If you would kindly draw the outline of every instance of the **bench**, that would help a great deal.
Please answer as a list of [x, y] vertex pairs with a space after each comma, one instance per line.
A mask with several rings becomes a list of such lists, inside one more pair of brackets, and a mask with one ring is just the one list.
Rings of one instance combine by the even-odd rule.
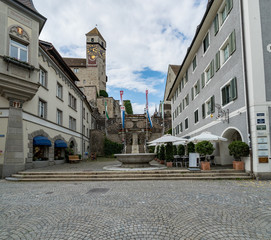
[[79, 155], [69, 155], [69, 162], [71, 163], [76, 162], [80, 162], [81, 160], [80, 158], [79, 160]]

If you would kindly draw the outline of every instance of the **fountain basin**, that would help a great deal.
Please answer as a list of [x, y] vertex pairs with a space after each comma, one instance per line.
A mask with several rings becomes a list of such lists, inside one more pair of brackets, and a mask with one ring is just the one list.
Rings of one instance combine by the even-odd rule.
[[116, 154], [114, 155], [117, 159], [119, 161], [122, 163], [120, 167], [125, 168], [144, 168], [152, 166], [150, 164], [150, 162], [155, 159], [156, 154], [154, 153], [132, 153], [130, 154]]

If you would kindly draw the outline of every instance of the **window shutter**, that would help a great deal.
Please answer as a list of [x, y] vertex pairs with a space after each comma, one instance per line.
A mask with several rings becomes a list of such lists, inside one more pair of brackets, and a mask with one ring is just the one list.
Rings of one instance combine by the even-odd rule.
[[225, 87], [223, 88], [222, 89], [222, 104], [223, 106], [227, 103], [226, 98], [226, 87]]
[[201, 93], [200, 92], [200, 80], [198, 80], [197, 83], [197, 94]]
[[232, 80], [230, 85], [231, 93], [230, 100], [232, 101], [236, 99], [237, 97], [237, 79], [235, 78], [233, 79]]
[[214, 19], [214, 23], [213, 21], [214, 27], [215, 36], [218, 32], [219, 30], [219, 19], [218, 21], [219, 17], [218, 19], [218, 13]]
[[211, 75], [211, 79], [214, 75], [214, 58], [211, 62], [210, 66], [210, 70], [211, 72], [210, 71]]
[[188, 69], [186, 72], [186, 82], [188, 82]]
[[187, 107], [189, 104], [189, 94], [187, 94]]
[[183, 102], [183, 111], [185, 108], [185, 103], [184, 98], [182, 102]]
[[230, 54], [231, 56], [236, 49], [236, 41], [235, 30], [230, 34], [229, 41], [229, 46]]
[[227, 15], [228, 15], [233, 7], [233, 0], [227, 0], [227, 4], [226, 2], [227, 8]]
[[193, 102], [194, 99], [194, 87], [192, 87], [191, 90], [191, 98]]
[[216, 70], [217, 72], [220, 68], [220, 52], [219, 50], [216, 54]]
[[205, 104], [206, 103], [202, 104], [202, 118], [205, 119]]
[[215, 99], [214, 94], [211, 98], [211, 113], [214, 113], [215, 111]]
[[205, 86], [205, 74], [204, 72], [201, 74], [201, 78], [202, 88], [206, 87]]

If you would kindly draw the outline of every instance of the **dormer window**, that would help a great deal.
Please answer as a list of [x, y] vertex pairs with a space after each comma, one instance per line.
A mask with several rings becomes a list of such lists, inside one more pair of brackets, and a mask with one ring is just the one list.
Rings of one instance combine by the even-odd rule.
[[28, 46], [11, 39], [10, 42], [10, 57], [12, 57], [16, 59], [21, 61], [28, 62]]
[[94, 42], [94, 38], [91, 38], [91, 42]]

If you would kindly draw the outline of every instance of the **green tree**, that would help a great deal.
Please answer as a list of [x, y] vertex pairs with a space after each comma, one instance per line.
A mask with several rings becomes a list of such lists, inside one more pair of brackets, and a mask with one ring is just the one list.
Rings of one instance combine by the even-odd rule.
[[165, 160], [165, 147], [163, 144], [160, 148], [160, 158], [158, 159], [162, 160]]
[[195, 151], [195, 144], [193, 142], [189, 142], [187, 145], [188, 156], [189, 154], [190, 153], [194, 153]]
[[123, 145], [112, 141], [106, 138], [105, 137], [104, 144], [104, 151], [106, 156], [112, 156], [114, 154], [121, 153], [123, 148]]
[[184, 145], [179, 145], [177, 151], [178, 155], [182, 156], [185, 155], [185, 149]]
[[168, 162], [172, 162], [174, 160], [173, 153], [173, 147], [172, 143], [167, 143], [166, 148], [166, 161]]
[[130, 100], [124, 100], [123, 103], [124, 101], [125, 110], [127, 114], [133, 114], [132, 104], [131, 104]]
[[239, 160], [240, 162], [241, 158], [241, 157], [245, 157], [249, 155], [249, 147], [245, 142], [239, 141], [233, 141], [233, 142], [229, 144], [228, 149], [229, 147], [229, 154], [234, 156], [235, 160]]
[[173, 155], [177, 155], [177, 146], [175, 145], [173, 145]]
[[104, 97], [108, 97], [108, 93], [104, 90], [100, 90], [99, 95], [100, 96]]
[[195, 148], [196, 152], [200, 154], [201, 155], [205, 155], [203, 156], [210, 155], [211, 155], [215, 149], [212, 144], [208, 141], [200, 141], [202, 142], [198, 142], [195, 146]]
[[160, 158], [160, 146], [158, 145], [156, 149], [157, 157], [159, 160]]

